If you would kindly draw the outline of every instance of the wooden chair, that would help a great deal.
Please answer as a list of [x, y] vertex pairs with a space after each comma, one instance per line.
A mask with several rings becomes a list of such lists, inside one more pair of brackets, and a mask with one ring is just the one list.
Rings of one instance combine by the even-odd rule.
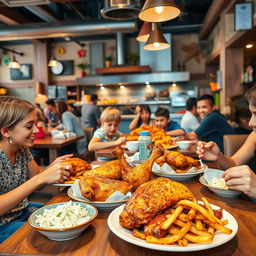
[[[87, 161], [91, 162], [95, 160], [96, 159], [95, 157], [95, 153], [93, 152], [85, 151], [87, 152], [83, 153], [83, 155], [80, 155], [80, 158], [82, 158]], [[87, 142], [89, 145], [89, 143], [93, 136], [94, 129], [92, 128], [83, 128], [83, 132], [84, 131], [87, 138]]]
[[240, 134], [236, 135], [224, 135], [223, 141], [224, 145], [224, 153], [227, 157], [231, 157], [243, 144], [248, 136], [248, 134]]

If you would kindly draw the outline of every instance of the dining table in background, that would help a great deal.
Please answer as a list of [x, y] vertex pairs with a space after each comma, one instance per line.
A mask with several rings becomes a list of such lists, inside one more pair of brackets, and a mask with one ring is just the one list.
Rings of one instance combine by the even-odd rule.
[[[232, 214], [238, 224], [238, 231], [236, 235], [233, 239], [222, 245], [206, 250], [190, 252], [176, 252], [158, 251], [137, 246], [129, 243], [121, 239], [111, 232], [107, 223], [107, 219], [110, 212], [99, 212], [98, 216], [80, 236], [74, 239], [68, 241], [58, 242], [50, 240], [41, 234], [27, 223], [18, 230], [4, 242], [0, 246], [0, 255], [57, 255], [78, 256], [82, 255], [99, 256], [178, 256], [232, 256], [251, 256], [255, 255], [256, 247], [256, 204], [247, 197], [243, 196], [235, 198], [226, 198], [220, 197], [209, 190], [200, 183], [197, 177], [183, 183], [193, 192], [193, 193], [198, 200], [202, 197], [206, 197], [209, 202], [222, 208]], [[70, 200], [69, 195], [57, 195], [48, 203], [51, 204]], [[104, 164], [97, 161], [92, 163], [93, 165]], [[217, 167], [214, 164], [206, 163], [211, 167]]]
[[[197, 157], [196, 150], [197, 146], [196, 143], [191, 143], [191, 144], [188, 149], [183, 150], [178, 147], [179, 146], [175, 147], [169, 148], [169, 150], [173, 150], [181, 153], [187, 156], [193, 157]], [[111, 158], [115, 157], [113, 153], [113, 150], [117, 147], [111, 147], [109, 148], [97, 150], [95, 152], [95, 156], [97, 160], [100, 157]], [[131, 156], [135, 154], [135, 152], [132, 152], [125, 148], [124, 149], [124, 153], [125, 153], [129, 156]]]
[[32, 148], [45, 148], [49, 149], [49, 160], [51, 164], [59, 155], [59, 150], [62, 148], [75, 142], [84, 137], [81, 134], [81, 136], [76, 136], [68, 138], [60, 139], [61, 138], [56, 139], [51, 136], [46, 136], [45, 138], [37, 139], [35, 140], [33, 145]]

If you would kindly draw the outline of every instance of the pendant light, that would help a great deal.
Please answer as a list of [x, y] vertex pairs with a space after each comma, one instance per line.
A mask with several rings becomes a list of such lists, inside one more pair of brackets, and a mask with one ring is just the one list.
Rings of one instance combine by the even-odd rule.
[[55, 67], [59, 65], [61, 63], [52, 55], [48, 64], [49, 67]]
[[170, 20], [176, 18], [180, 13], [181, 12], [173, 0], [146, 0], [146, 1], [142, 9], [139, 14], [139, 18], [144, 21], [151, 22], [162, 22]]
[[15, 56], [13, 54], [13, 57], [11, 61], [9, 62], [8, 67], [8, 68], [13, 69], [20, 69], [21, 67], [20, 63], [16, 60]]
[[166, 49], [170, 47], [169, 43], [168, 43], [163, 35], [163, 33], [159, 30], [158, 25], [157, 23], [152, 23], [152, 30], [148, 39], [146, 43], [143, 48], [145, 50], [153, 51], [162, 50]]
[[136, 39], [138, 41], [142, 42], [146, 42], [148, 39], [152, 29], [152, 23], [150, 22], [144, 22]]

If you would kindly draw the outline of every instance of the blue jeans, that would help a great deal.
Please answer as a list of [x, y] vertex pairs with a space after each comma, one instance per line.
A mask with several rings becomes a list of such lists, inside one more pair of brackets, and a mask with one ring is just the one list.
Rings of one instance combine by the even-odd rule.
[[38, 203], [29, 202], [28, 206], [23, 212], [21, 216], [13, 221], [2, 226], [0, 226], [0, 243], [1, 243], [7, 239], [10, 236], [23, 225], [27, 222], [29, 215], [34, 211], [44, 206], [44, 204]]

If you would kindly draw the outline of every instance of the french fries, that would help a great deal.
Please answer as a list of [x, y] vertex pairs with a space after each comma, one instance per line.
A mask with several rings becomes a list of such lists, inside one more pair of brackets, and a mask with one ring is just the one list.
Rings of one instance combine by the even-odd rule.
[[163, 233], [163, 237], [154, 237], [154, 230], [149, 234], [145, 234], [137, 229], [133, 229], [133, 235], [138, 238], [142, 239], [149, 243], [162, 244], [176, 244], [183, 247], [188, 245], [190, 243], [198, 243], [203, 244], [212, 242], [216, 231], [220, 231], [226, 234], [231, 234], [233, 230], [224, 226], [229, 222], [226, 220], [222, 220], [218, 218], [214, 214], [214, 212], [206, 198], [202, 198], [204, 205], [198, 204], [196, 200], [191, 201], [187, 200], [181, 200], [174, 205], [170, 208], [165, 211], [166, 218], [162, 220], [159, 224], [162, 230], [168, 231]]

